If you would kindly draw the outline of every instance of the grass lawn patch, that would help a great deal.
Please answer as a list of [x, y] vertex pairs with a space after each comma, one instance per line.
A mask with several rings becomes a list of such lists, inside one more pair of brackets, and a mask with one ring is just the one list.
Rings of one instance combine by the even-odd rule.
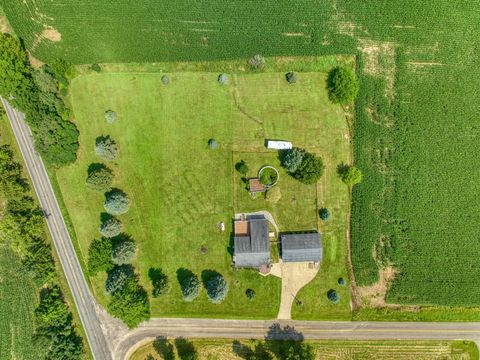
[[[343, 109], [329, 104], [325, 88], [325, 73], [302, 73], [294, 86], [287, 84], [282, 73], [229, 75], [229, 85], [220, 85], [217, 81], [218, 73], [198, 72], [171, 73], [168, 87], [161, 84], [162, 73], [107, 73], [82, 76], [71, 82], [71, 98], [80, 132], [81, 145], [77, 163], [57, 171], [58, 182], [78, 239], [81, 257], [86, 258], [90, 242], [98, 237], [104, 194], [87, 190], [85, 182], [88, 166], [101, 160], [94, 153], [95, 138], [108, 135], [118, 143], [119, 151], [117, 158], [107, 164], [115, 174], [113, 187], [123, 190], [129, 197], [131, 205], [127, 213], [118, 216], [125, 230], [137, 243], [137, 257], [133, 264], [139, 273], [141, 283], [150, 293], [152, 289], [148, 274], [150, 268], [161, 268], [172, 284], [169, 293], [150, 299], [152, 316], [177, 316], [274, 318], [277, 314], [280, 295], [280, 280], [273, 277], [264, 278], [251, 270], [232, 271], [229, 248], [235, 199], [234, 159], [238, 153], [263, 151], [265, 138], [287, 138], [307, 148], [328, 149], [332, 173], [336, 163], [348, 160], [349, 152], [348, 135]], [[217, 272], [224, 276], [230, 288], [226, 300], [217, 306], [209, 302], [203, 288], [197, 301], [183, 302], [177, 277], [184, 269], [190, 270], [203, 280], [208, 273]], [[307, 222], [288, 225], [292, 227], [307, 226], [311, 229], [316, 227], [316, 191], [324, 191], [325, 184], [319, 185], [319, 190], [307, 185], [309, 213]], [[104, 306], [109, 299], [103, 287], [107, 275], [100, 273], [90, 279], [96, 296]], [[341, 263], [337, 265], [344, 274], [346, 265], [346, 226], [337, 251]], [[109, 109], [115, 111], [118, 117], [112, 125], [105, 122], [104, 113]], [[255, 301], [249, 301], [244, 294], [248, 287], [256, 291]], [[215, 139], [218, 145], [216, 149], [209, 148], [208, 139]], [[227, 226], [225, 233], [218, 230], [218, 225], [222, 220]], [[281, 174], [280, 178], [293, 183], [293, 179]], [[332, 197], [332, 206], [344, 206], [344, 203], [336, 203]], [[347, 198], [347, 188], [342, 187], [343, 197]], [[295, 187], [305, 186], [295, 181]], [[269, 156], [276, 160], [272, 152]]]

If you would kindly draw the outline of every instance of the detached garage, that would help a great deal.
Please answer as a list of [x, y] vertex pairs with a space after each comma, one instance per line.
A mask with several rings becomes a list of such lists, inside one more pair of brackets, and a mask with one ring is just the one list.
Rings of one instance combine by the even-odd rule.
[[281, 235], [282, 258], [283, 262], [321, 262], [323, 251], [320, 233], [316, 232], [311, 233], [307, 233], [287, 234]]

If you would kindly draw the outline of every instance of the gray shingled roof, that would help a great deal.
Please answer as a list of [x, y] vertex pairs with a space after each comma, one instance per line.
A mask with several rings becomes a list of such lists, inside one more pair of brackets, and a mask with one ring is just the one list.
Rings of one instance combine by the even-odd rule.
[[249, 219], [249, 236], [234, 236], [234, 245], [235, 267], [252, 267], [256, 268], [269, 263], [270, 257], [270, 247], [268, 233], [268, 221], [265, 219]]
[[281, 235], [282, 259], [285, 262], [302, 262], [311, 261], [320, 262], [322, 259], [322, 247], [321, 236], [317, 231], [313, 233], [307, 233], [287, 234]]

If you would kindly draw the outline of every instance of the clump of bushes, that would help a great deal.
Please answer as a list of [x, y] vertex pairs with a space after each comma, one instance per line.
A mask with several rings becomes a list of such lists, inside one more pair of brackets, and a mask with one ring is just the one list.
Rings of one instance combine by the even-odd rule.
[[306, 184], [312, 184], [318, 181], [324, 173], [324, 166], [321, 158], [305, 151], [304, 149], [297, 148], [293, 148], [283, 152], [281, 157], [282, 165], [291, 176]]
[[263, 70], [265, 66], [265, 59], [262, 55], [258, 54], [249, 59], [248, 63], [250, 66], [252, 68], [256, 70]]
[[321, 208], [319, 211], [320, 220], [321, 218], [324, 221], [328, 221], [330, 219], [331, 215], [330, 211], [326, 208]]
[[111, 238], [117, 236], [121, 233], [123, 225], [122, 225], [121, 221], [114, 217], [111, 217], [102, 222], [102, 223], [99, 228], [99, 232], [105, 237], [107, 238]]
[[110, 239], [106, 238], [102, 238], [100, 239], [94, 239], [91, 243], [89, 247], [88, 254], [88, 269], [90, 274], [93, 275], [101, 271], [105, 271], [106, 272], [112, 269], [113, 265], [112, 258], [112, 243]]
[[131, 262], [135, 256], [136, 250], [136, 246], [134, 241], [130, 240], [123, 240], [125, 241], [120, 241], [114, 244], [112, 248], [112, 262], [118, 265], [122, 265], [127, 264]]
[[117, 115], [115, 111], [111, 110], [107, 110], [104, 115], [107, 123], [111, 124], [115, 122], [117, 118]]
[[198, 297], [200, 290], [200, 286], [201, 286], [200, 282], [198, 278], [195, 274], [190, 274], [184, 278], [181, 282], [180, 284], [182, 293], [182, 296], [184, 301], [190, 302], [194, 300]]
[[224, 73], [223, 73], [219, 75], [217, 81], [218, 79], [218, 82], [222, 85], [226, 85], [228, 82], [228, 76]]
[[216, 275], [207, 281], [206, 286], [207, 294], [208, 298], [212, 303], [217, 304], [221, 303], [224, 300], [228, 293], [229, 287], [223, 276], [219, 275]]
[[240, 174], [245, 175], [248, 173], [248, 166], [247, 166], [245, 161], [243, 159], [235, 164], [235, 168]]
[[341, 179], [346, 185], [351, 186], [352, 186], [359, 183], [363, 180], [363, 175], [360, 169], [359, 169], [355, 166], [340, 166], [338, 172]]
[[114, 189], [106, 194], [106, 198], [104, 203], [104, 207], [107, 212], [112, 215], [120, 215], [125, 213], [129, 210], [130, 202], [126, 194], [120, 190]]
[[297, 77], [296, 73], [292, 72], [287, 72], [285, 76], [286, 79], [289, 84], [293, 84], [297, 82]]
[[330, 301], [334, 304], [337, 304], [339, 302], [340, 298], [340, 297], [336, 291], [332, 289], [328, 291], [327, 296]]
[[118, 146], [116, 142], [108, 136], [101, 136], [96, 139], [95, 146], [95, 153], [102, 158], [107, 161], [111, 161], [115, 160], [118, 154]]
[[111, 187], [113, 180], [113, 173], [111, 169], [102, 164], [92, 164], [89, 169], [86, 181], [87, 187], [92, 190], [102, 192], [108, 191]]
[[346, 104], [354, 101], [358, 93], [359, 89], [359, 85], [358, 80], [354, 72], [351, 68], [345, 66], [337, 67], [330, 71], [327, 81], [328, 90], [330, 100], [334, 103]]
[[152, 296], [156, 298], [157, 297], [164, 294], [168, 293], [170, 289], [170, 285], [168, 277], [162, 270], [163, 269], [155, 268], [151, 268], [149, 271], [149, 276], [151, 280], [153, 288], [152, 292]]
[[251, 301], [255, 300], [256, 294], [255, 290], [249, 288], [249, 289], [246, 290], [245, 294], [247, 298]]

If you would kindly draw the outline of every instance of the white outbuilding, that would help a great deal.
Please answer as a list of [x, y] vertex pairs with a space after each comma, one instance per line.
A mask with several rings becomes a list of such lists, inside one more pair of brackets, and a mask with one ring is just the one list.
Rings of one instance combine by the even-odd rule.
[[283, 141], [276, 141], [268, 140], [267, 143], [267, 148], [270, 149], [276, 149], [281, 150], [292, 149], [293, 146], [291, 142]]

